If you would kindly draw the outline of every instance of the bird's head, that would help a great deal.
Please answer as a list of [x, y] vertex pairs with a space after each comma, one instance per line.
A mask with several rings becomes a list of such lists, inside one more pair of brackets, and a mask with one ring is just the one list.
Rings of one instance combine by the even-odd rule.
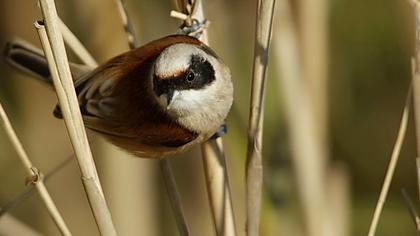
[[223, 63], [213, 51], [205, 46], [186, 43], [178, 43], [165, 48], [156, 59], [153, 70], [152, 87], [157, 101], [161, 108], [180, 123], [197, 132], [204, 132], [217, 128], [226, 117], [232, 103], [233, 95], [233, 89], [230, 71], [227, 66]]

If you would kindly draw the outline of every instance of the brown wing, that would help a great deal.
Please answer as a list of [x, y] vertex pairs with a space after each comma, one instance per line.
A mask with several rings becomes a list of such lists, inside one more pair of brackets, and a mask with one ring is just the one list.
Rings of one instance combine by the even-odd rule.
[[[202, 45], [197, 39], [182, 35], [173, 35], [149, 43], [141, 47], [131, 50], [112, 59], [78, 80], [75, 84], [82, 113], [84, 117], [86, 126], [96, 131], [107, 135], [121, 142], [136, 142], [143, 145], [154, 146], [177, 147], [189, 143], [199, 135], [182, 127], [164, 113], [153, 98], [150, 87], [151, 83], [148, 78], [150, 69], [155, 59], [164, 48], [177, 43], [188, 43]], [[115, 144], [125, 146], [120, 143]]]

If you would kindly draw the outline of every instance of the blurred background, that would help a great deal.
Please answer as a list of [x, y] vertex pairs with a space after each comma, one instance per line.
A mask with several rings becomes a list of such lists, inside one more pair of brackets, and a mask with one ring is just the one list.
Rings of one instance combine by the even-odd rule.
[[[327, 146], [332, 166], [339, 166], [341, 186], [347, 194], [342, 203], [345, 222], [342, 235], [366, 235], [395, 140], [410, 80], [410, 57], [413, 53], [413, 15], [409, 4], [403, 0], [330, 0], [328, 4], [328, 125]], [[246, 143], [254, 42], [255, 0], [214, 1], [204, 1], [206, 14], [211, 23], [209, 30], [210, 44], [231, 68], [235, 87], [234, 106], [228, 118], [229, 131], [225, 139], [227, 162], [239, 235], [244, 235], [245, 223], [244, 207]], [[119, 235], [176, 235], [177, 231], [156, 161], [136, 158], [123, 153], [97, 136], [89, 135], [102, 184]], [[270, 55], [267, 85], [266, 110], [264, 129], [264, 184], [261, 235], [304, 235], [301, 209], [291, 162], [291, 151], [282, 97], [278, 90], [279, 69], [274, 56]], [[35, 166], [46, 174], [73, 152], [63, 123], [51, 115], [57, 100], [54, 93], [35, 81], [0, 62], [0, 99], [4, 105], [22, 142]], [[128, 49], [126, 40], [114, 1], [85, 0], [55, 1], [61, 18], [85, 45], [98, 61], [102, 62]], [[411, 116], [407, 135], [388, 200], [381, 218], [377, 235], [415, 235], [416, 232], [400, 190], [404, 187], [417, 203], [414, 124]], [[197, 148], [185, 154], [171, 159], [191, 230], [191, 235], [214, 235], [206, 191], [200, 152]], [[84, 193], [77, 162], [73, 161], [47, 181], [47, 187], [74, 235], [99, 235]], [[172, 1], [125, 0], [139, 41], [143, 43], [175, 32], [180, 22], [168, 16], [174, 7]], [[32, 23], [41, 17], [35, 1], [19, 0], [1, 0], [0, 5], [0, 47], [8, 40], [21, 38], [39, 46], [39, 40]], [[0, 128], [0, 207], [17, 197], [25, 188], [26, 173], [4, 132]], [[60, 235], [36, 193], [8, 212], [44, 235]], [[274, 31], [278, 22], [274, 20]], [[76, 60], [70, 52], [70, 58]]]

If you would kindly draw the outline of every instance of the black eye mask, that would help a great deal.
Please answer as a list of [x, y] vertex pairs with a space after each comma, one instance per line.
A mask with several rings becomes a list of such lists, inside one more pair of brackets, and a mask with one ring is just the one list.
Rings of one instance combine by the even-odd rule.
[[205, 59], [198, 55], [192, 55], [190, 61], [190, 66], [185, 72], [178, 76], [169, 78], [162, 79], [155, 77], [153, 80], [154, 90], [157, 96], [175, 90], [187, 90], [192, 89], [199, 90], [204, 88], [212, 83], [215, 79], [215, 71], [212, 65]]

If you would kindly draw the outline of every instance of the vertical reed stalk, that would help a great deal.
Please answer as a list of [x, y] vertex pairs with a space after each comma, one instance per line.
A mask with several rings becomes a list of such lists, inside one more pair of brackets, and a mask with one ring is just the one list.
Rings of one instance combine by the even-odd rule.
[[259, 235], [259, 227], [261, 200], [263, 177], [262, 152], [262, 146], [264, 107], [265, 88], [267, 67], [268, 63], [268, 55], [272, 29], [272, 25], [274, 13], [275, 0], [259, 0], [257, 3], [257, 13], [255, 34], [254, 57], [251, 96], [250, 111], [248, 133], [248, 147], [246, 165], [246, 199], [247, 215], [246, 228], [248, 236], [255, 236]]
[[[283, 0], [279, 6], [279, 18], [276, 23], [279, 24], [275, 33], [275, 53], [280, 71], [279, 90], [284, 97], [286, 116], [289, 126], [293, 165], [297, 180], [297, 185], [302, 205], [305, 226], [307, 235], [313, 236], [324, 235], [328, 235], [327, 226], [327, 214], [329, 214], [326, 207], [325, 189], [325, 154], [323, 144], [319, 141], [320, 133], [316, 126], [318, 125], [317, 120], [314, 114], [314, 103], [311, 103], [312, 96], [309, 91], [309, 87], [303, 77], [303, 75], [308, 75], [310, 68], [305, 69], [309, 71], [304, 71], [301, 55], [312, 58], [315, 55], [306, 55], [310, 52], [304, 52], [300, 53], [299, 41], [289, 1]], [[319, 45], [311, 45], [315, 48]]]
[[[323, 224], [312, 227], [324, 228], [324, 234], [332, 235], [330, 220], [330, 215], [329, 204], [327, 204], [326, 183], [326, 178], [327, 166], [329, 158], [327, 130], [328, 114], [327, 99], [328, 83], [328, 26], [327, 22], [328, 18], [328, 0], [300, 0], [299, 5], [299, 25], [301, 40], [301, 53], [302, 57], [301, 64], [301, 70], [302, 79], [307, 87], [308, 99], [308, 106], [312, 107], [309, 114], [313, 130], [311, 137], [314, 147], [314, 152], [309, 158], [313, 159], [309, 170], [313, 174], [301, 173], [312, 177], [315, 185], [313, 187], [316, 191], [313, 195], [317, 194], [311, 204], [318, 206], [313, 206], [313, 217], [325, 217], [325, 219], [321, 219]], [[320, 210], [325, 213], [320, 215]], [[304, 146], [299, 147], [304, 149]]]
[[[189, 236], [189, 231], [188, 227], [184, 213], [180, 195], [178, 191], [177, 186], [170, 163], [170, 161], [166, 158], [162, 158], [159, 160], [159, 164], [164, 182], [165, 188], [167, 192], [169, 200], [180, 235], [185, 236]], [[133, 27], [124, 4], [122, 0], [115, 0], [118, 7], [119, 14], [121, 18], [124, 30], [127, 35], [129, 49], [135, 49], [138, 45]]]
[[180, 195], [178, 191], [177, 186], [170, 163], [169, 158], [162, 158], [159, 160], [159, 164], [164, 182], [166, 191], [167, 191], [169, 202], [173, 211], [175, 220], [177, 225], [177, 227], [181, 236], [189, 236], [189, 231], [188, 227], [184, 213]]
[[[219, 137], [215, 140], [210, 140], [202, 144], [201, 148], [202, 152], [204, 170], [206, 182], [207, 191], [209, 198], [213, 221], [215, 225], [216, 233], [218, 235], [232, 236], [236, 235], [234, 216], [229, 183], [223, 146], [222, 138]], [[189, 20], [194, 19], [200, 22], [205, 21], [203, 4], [201, 0], [189, 1], [184, 1], [180, 0], [175, 2], [177, 8], [182, 11], [185, 15], [174, 12], [171, 13], [172, 16], [180, 15], [180, 19], [184, 15], [184, 21], [188, 26]], [[207, 31], [204, 29], [199, 39], [203, 42], [208, 45]]]
[[314, 108], [313, 115], [317, 125], [315, 126], [320, 145], [322, 152], [319, 162], [325, 166], [324, 162], [328, 159], [328, 151], [326, 147], [327, 136], [328, 110], [327, 104], [328, 86], [328, 21], [328, 4], [329, 0], [300, 0], [299, 7], [300, 24], [299, 27], [301, 35], [302, 71], [302, 77], [308, 85], [308, 91], [311, 97], [311, 104]]
[[416, 159], [417, 178], [418, 188], [418, 193], [419, 203], [420, 201], [420, 159], [418, 156]]
[[178, 229], [181, 236], [188, 236], [189, 234], [188, 226], [187, 226], [184, 214], [179, 192], [178, 193], [177, 187], [173, 173], [169, 160], [166, 158], [159, 160], [159, 165], [162, 172], [163, 177], [170, 204], [172, 208]]
[[328, 168], [326, 187], [327, 191], [326, 196], [329, 206], [330, 211], [329, 214], [329, 233], [334, 236], [350, 236], [351, 228], [350, 220], [351, 212], [351, 200], [350, 175], [347, 166], [343, 163], [333, 163], [330, 168]]
[[116, 235], [116, 231], [102, 190], [88, 142], [85, 130], [72, 80], [61, 31], [59, 27], [58, 18], [53, 0], [40, 0], [42, 13], [45, 21], [46, 31], [42, 25], [38, 24], [37, 27], [52, 76], [54, 85], [67, 129], [80, 167], [83, 182], [91, 208], [101, 235]]
[[313, 153], [310, 158], [313, 160], [309, 170], [312, 174], [304, 173], [300, 173], [312, 177], [314, 182], [313, 188], [318, 196], [312, 198], [311, 205], [317, 206], [318, 210], [314, 209], [313, 216], [320, 218], [319, 214], [320, 210], [326, 213], [323, 217], [322, 224], [312, 227], [324, 228], [324, 234], [337, 236], [331, 231], [332, 227], [330, 217], [332, 213], [327, 202], [327, 195], [326, 176], [328, 168], [329, 156], [328, 141], [328, 107], [327, 105], [328, 89], [328, 4], [329, 0], [299, 0], [299, 15], [300, 17], [299, 26], [301, 38], [301, 52], [302, 58], [301, 62], [302, 68], [302, 79], [306, 85], [309, 99], [308, 104], [311, 108], [309, 116], [312, 123], [312, 140], [314, 147]]
[[[310, 106], [313, 106], [312, 113], [314, 124], [314, 138], [317, 142], [319, 153], [315, 156], [317, 165], [313, 165], [313, 170], [319, 177], [320, 182], [325, 181], [324, 173], [326, 173], [329, 154], [327, 140], [328, 129], [327, 131], [328, 115], [327, 99], [328, 89], [328, 38], [328, 26], [327, 22], [328, 18], [328, 0], [300, 0], [299, 8], [301, 40], [302, 66], [302, 79], [307, 84], [310, 101]], [[324, 211], [329, 213], [328, 206], [326, 203]], [[319, 184], [322, 192], [322, 185], [326, 185], [321, 183]], [[325, 194], [319, 198], [326, 199]]]
[[210, 207], [217, 235], [232, 236], [236, 235], [235, 221], [231, 197], [225, 158], [222, 141], [222, 138], [217, 138], [216, 140], [208, 141], [202, 145], [201, 150], [202, 148], [203, 163], [204, 167], [207, 190], [210, 202]]
[[0, 102], [0, 115], [2, 122], [7, 134], [18, 154], [18, 156], [24, 165], [32, 184], [34, 184], [42, 200], [47, 208], [50, 215], [59, 229], [62, 235], [68, 236], [72, 234], [71, 233], [59, 212], [56, 206], [47, 190], [42, 178], [42, 174], [34, 167], [18, 138], [3, 107]]
[[420, 198], [420, 159], [419, 161], [420, 155], [420, 3], [416, 0], [409, 0], [409, 2], [413, 7], [414, 11], [415, 23], [415, 36], [416, 34], [415, 43], [415, 55], [413, 59], [412, 66], [413, 93], [414, 107], [414, 112], [416, 132], [417, 148], [417, 157], [416, 164], [417, 170], [418, 182], [419, 200]]

